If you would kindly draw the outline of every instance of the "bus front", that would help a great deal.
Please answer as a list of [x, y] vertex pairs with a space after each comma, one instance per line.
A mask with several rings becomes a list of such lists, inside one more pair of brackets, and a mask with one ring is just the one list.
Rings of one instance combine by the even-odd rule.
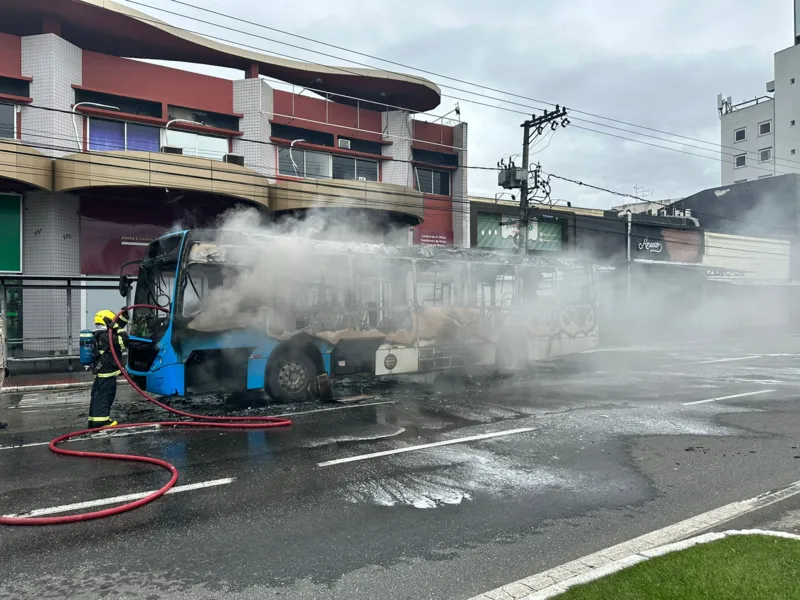
[[128, 372], [138, 385], [149, 392], [167, 396], [184, 394], [183, 366], [179, 361], [172, 343], [173, 309], [176, 292], [176, 277], [180, 265], [182, 252], [187, 233], [186, 231], [164, 236], [155, 240], [148, 246], [140, 265], [134, 297], [134, 305], [144, 305], [162, 308], [136, 308], [131, 316], [130, 325], [130, 346], [128, 350]]

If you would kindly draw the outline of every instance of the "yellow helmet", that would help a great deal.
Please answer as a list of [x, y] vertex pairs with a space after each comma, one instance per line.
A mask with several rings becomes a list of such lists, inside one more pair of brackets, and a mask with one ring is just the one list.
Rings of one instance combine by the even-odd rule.
[[103, 325], [105, 326], [110, 325], [116, 315], [110, 310], [104, 309], [96, 313], [94, 317], [94, 321], [95, 325]]

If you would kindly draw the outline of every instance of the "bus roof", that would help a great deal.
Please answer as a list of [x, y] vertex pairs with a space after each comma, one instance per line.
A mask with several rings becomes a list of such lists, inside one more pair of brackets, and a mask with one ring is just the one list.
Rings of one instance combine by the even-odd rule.
[[[488, 263], [499, 265], [522, 266], [555, 267], [563, 269], [577, 269], [591, 266], [589, 262], [573, 258], [537, 256], [522, 256], [517, 254], [471, 248], [438, 247], [430, 246], [414, 246], [402, 247], [371, 243], [327, 241], [302, 238], [307, 240], [309, 246], [321, 254], [351, 254], [398, 258], [426, 260], [441, 260]], [[243, 233], [239, 231], [220, 229], [195, 229], [182, 232], [187, 235], [189, 241], [218, 246], [248, 246], [248, 240], [275, 240], [276, 242], [298, 238], [286, 235]], [[207, 257], [207, 262], [213, 262], [213, 258]]]

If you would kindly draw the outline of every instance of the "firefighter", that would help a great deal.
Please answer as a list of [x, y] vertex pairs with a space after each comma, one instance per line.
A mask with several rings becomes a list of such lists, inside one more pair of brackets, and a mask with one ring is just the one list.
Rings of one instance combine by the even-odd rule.
[[[91, 391], [91, 397], [88, 421], [88, 428], [93, 429], [103, 427], [116, 426], [117, 422], [112, 420], [110, 414], [117, 390], [117, 378], [120, 374], [119, 368], [114, 360], [109, 347], [109, 330], [111, 329], [114, 342], [114, 351], [120, 359], [128, 343], [128, 336], [124, 329], [119, 323], [113, 323], [115, 315], [111, 310], [101, 310], [94, 317], [95, 328], [94, 335], [92, 371], [95, 377]], [[121, 315], [120, 321], [127, 324], [127, 315]]]

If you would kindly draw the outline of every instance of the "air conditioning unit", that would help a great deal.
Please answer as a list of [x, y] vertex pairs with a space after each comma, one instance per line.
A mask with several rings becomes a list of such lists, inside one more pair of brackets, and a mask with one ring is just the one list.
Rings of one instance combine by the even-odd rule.
[[244, 167], [245, 165], [245, 158], [243, 155], [233, 154], [225, 154], [223, 159], [225, 163], [233, 164]]
[[659, 216], [667, 216], [667, 212], [666, 209], [660, 209], [658, 212]]
[[367, 181], [367, 178], [365, 177], [358, 177], [357, 180], [362, 181]]
[[683, 211], [682, 211], [678, 209], [674, 209], [674, 216], [677, 217], [683, 217], [684, 215]]
[[350, 150], [351, 148], [351, 140], [342, 138], [338, 138], [338, 147], [341, 149], [345, 149]]
[[162, 146], [161, 149], [160, 149], [162, 153], [175, 154], [183, 154], [183, 148], [174, 146]]
[[684, 212], [685, 217], [690, 218], [692, 217], [691, 209], [686, 209]]

